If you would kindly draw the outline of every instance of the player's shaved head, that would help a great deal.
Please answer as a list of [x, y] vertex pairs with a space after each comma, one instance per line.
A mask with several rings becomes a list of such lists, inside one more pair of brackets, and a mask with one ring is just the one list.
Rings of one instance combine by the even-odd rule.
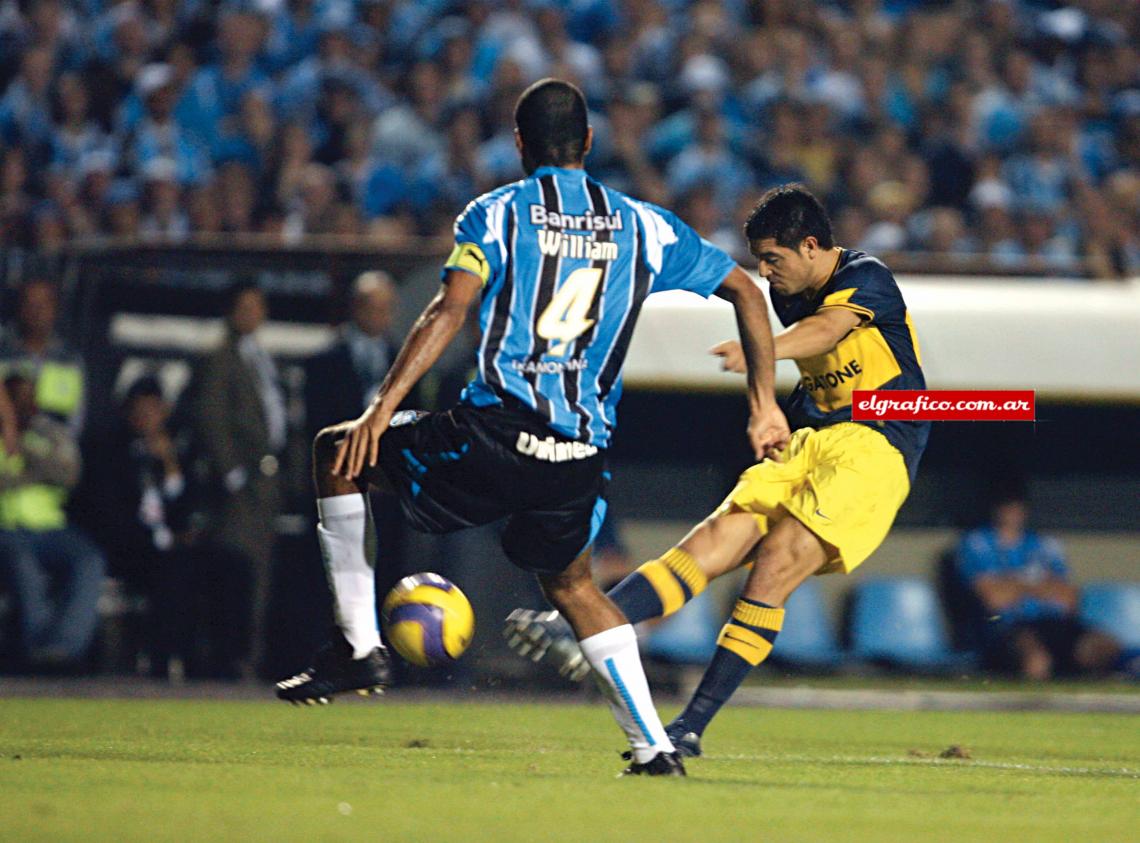
[[771, 189], [764, 193], [745, 224], [745, 235], [750, 244], [769, 238], [774, 239], [777, 245], [795, 249], [809, 236], [814, 236], [822, 249], [831, 249], [834, 244], [831, 223], [827, 213], [817, 198], [803, 186], [794, 184]]
[[580, 166], [588, 149], [589, 130], [585, 98], [577, 86], [562, 80], [547, 78], [534, 83], [520, 95], [515, 111], [516, 126], [521, 143], [524, 168], [529, 173], [540, 166]]

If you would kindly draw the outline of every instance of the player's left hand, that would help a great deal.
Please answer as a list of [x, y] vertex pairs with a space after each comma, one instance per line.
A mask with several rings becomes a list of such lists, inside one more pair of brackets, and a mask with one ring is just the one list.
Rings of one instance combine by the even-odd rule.
[[724, 371], [744, 374], [748, 371], [742, 344], [737, 340], [728, 340], [715, 345], [709, 350], [710, 354], [722, 358], [721, 369]]
[[787, 446], [791, 435], [789, 426], [784, 415], [778, 406], [773, 403], [766, 409], [751, 416], [748, 427], [748, 436], [757, 460], [761, 461], [769, 457], [775, 458]]
[[373, 404], [356, 420], [348, 424], [344, 429], [345, 434], [338, 446], [336, 457], [332, 469], [332, 475], [342, 475], [348, 480], [353, 480], [361, 475], [366, 467], [375, 467], [379, 454], [379, 439], [388, 428], [391, 418], [391, 412], [381, 410], [377, 404]]

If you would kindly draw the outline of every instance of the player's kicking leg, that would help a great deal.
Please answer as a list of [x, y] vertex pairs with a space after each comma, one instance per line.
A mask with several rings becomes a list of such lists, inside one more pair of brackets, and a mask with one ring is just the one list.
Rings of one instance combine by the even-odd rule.
[[373, 528], [368, 502], [367, 483], [357, 483], [332, 474], [339, 428], [321, 430], [314, 443], [314, 478], [319, 516], [318, 539], [334, 603], [336, 629], [330, 639], [316, 654], [309, 668], [276, 684], [277, 698], [294, 703], [327, 704], [335, 694], [355, 691], [364, 694], [381, 692], [390, 682], [390, 657], [380, 638], [375, 605], [374, 560], [368, 549], [371, 545], [369, 533]]
[[[719, 510], [692, 529], [679, 544], [658, 558], [645, 563], [610, 590], [607, 595], [633, 624], [670, 615], [705, 590], [709, 581], [740, 566], [762, 537], [755, 519], [740, 513], [726, 518]], [[572, 680], [579, 680], [589, 673], [590, 667], [575, 644], [569, 626], [559, 613], [517, 609], [508, 618], [504, 632], [513, 650], [535, 661], [544, 660]]]
[[590, 551], [586, 550], [565, 570], [556, 574], [542, 574], [539, 578], [546, 596], [571, 625], [584, 657], [592, 667], [607, 695], [613, 714], [629, 740], [631, 764], [624, 773], [635, 775], [685, 775], [684, 768], [656, 712], [640, 660], [636, 634], [632, 626], [615, 605], [593, 583], [590, 573]]
[[[607, 594], [632, 624], [671, 614], [704, 590], [709, 581], [750, 561], [754, 562], [750, 576], [718, 640], [717, 651], [692, 699], [680, 716], [667, 726], [667, 732], [681, 755], [700, 755], [700, 735], [751, 669], [768, 657], [782, 625], [785, 601], [795, 588], [824, 565], [829, 555], [823, 541], [781, 508], [764, 521], [770, 530], [764, 535], [754, 514], [729, 508], [709, 517], [689, 533], [681, 543], [656, 560], [648, 561]], [[507, 633], [515, 649], [533, 657], [535, 653], [554, 654], [559, 669], [575, 661], [565, 643], [560, 620], [550, 614], [516, 610], [508, 621]]]

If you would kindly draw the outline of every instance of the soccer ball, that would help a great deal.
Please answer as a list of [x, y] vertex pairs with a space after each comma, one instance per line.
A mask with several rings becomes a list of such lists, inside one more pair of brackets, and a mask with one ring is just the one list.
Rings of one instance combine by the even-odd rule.
[[403, 578], [386, 596], [381, 609], [381, 619], [387, 640], [404, 659], [418, 666], [437, 666], [450, 664], [460, 657], [470, 644], [474, 633], [474, 614], [468, 599], [456, 585], [444, 577], [434, 573], [419, 573]]

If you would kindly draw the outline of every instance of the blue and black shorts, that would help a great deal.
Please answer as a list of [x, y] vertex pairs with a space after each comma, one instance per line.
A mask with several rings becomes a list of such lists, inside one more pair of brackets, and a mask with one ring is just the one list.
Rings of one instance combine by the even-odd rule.
[[507, 518], [501, 544], [509, 560], [520, 568], [543, 575], [562, 572], [594, 540], [606, 512], [605, 489], [609, 474], [605, 468], [605, 451], [557, 435], [534, 413], [522, 407], [475, 407], [463, 404], [443, 413], [399, 412], [380, 441], [380, 467], [388, 484], [396, 494], [405, 517], [416, 530], [442, 534]]

